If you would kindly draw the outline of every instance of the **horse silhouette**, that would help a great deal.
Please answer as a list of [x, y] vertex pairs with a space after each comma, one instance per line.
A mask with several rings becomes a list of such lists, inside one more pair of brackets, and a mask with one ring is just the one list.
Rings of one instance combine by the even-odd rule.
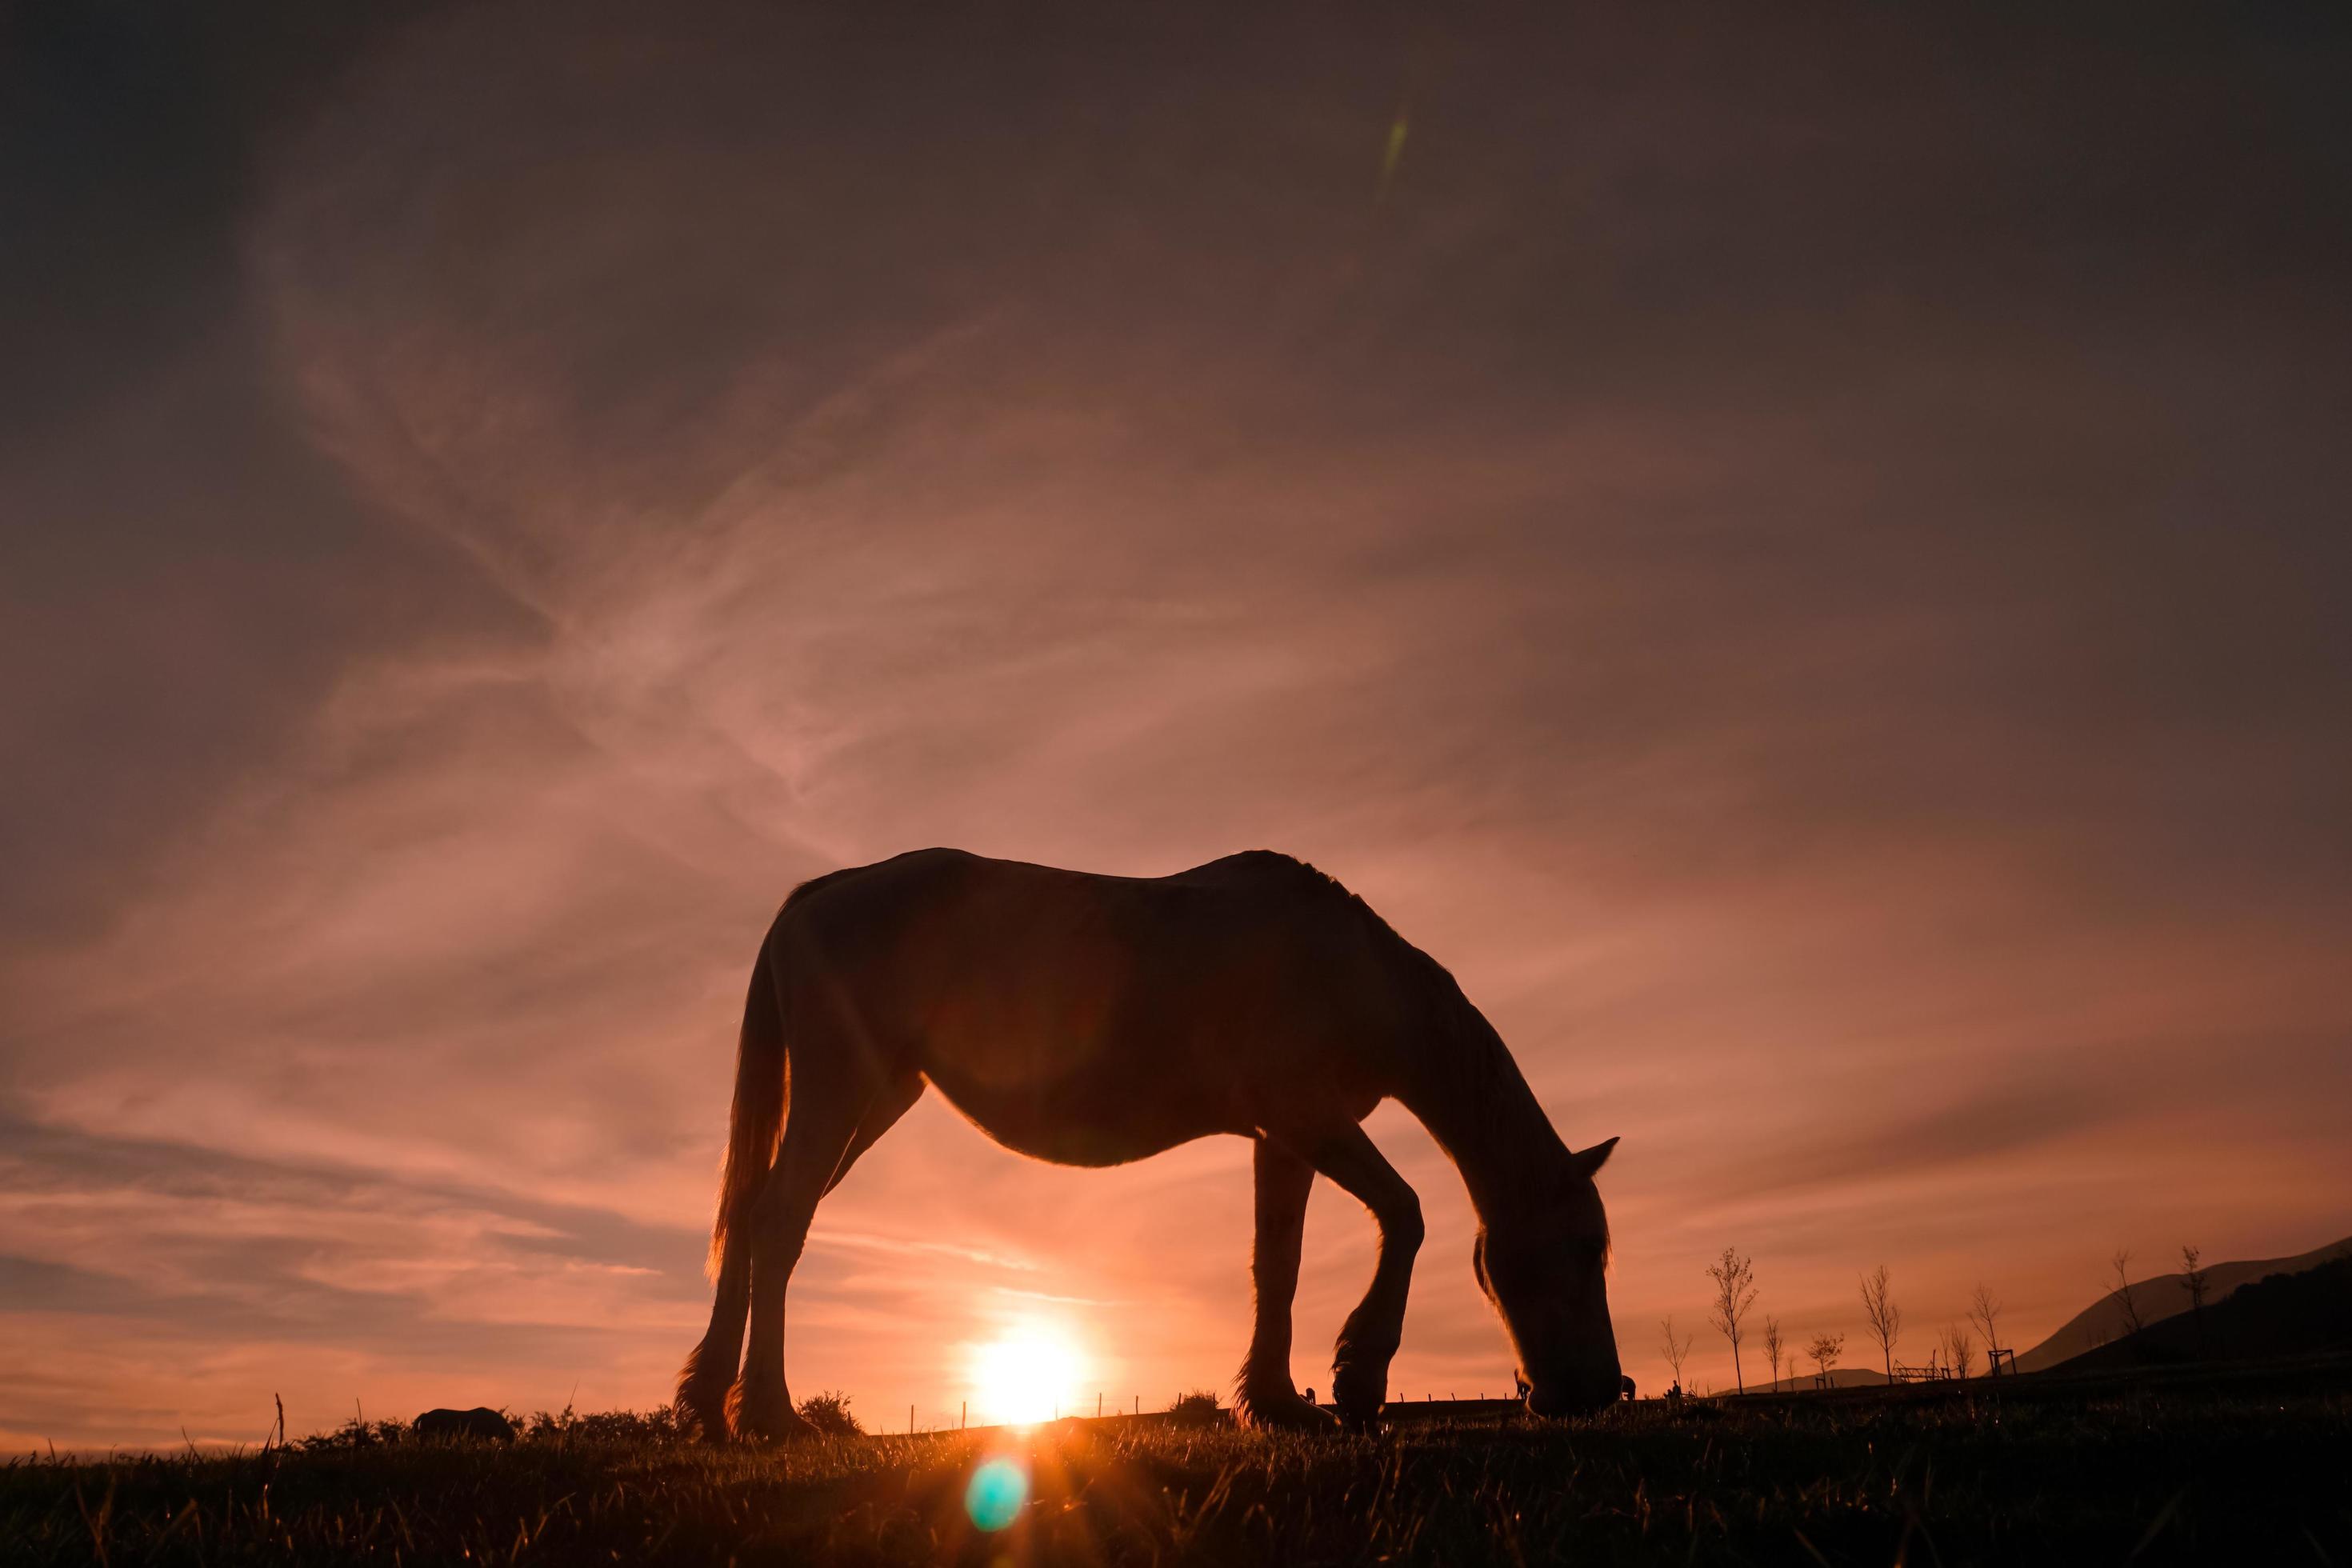
[[1423, 1226], [1418, 1198], [1359, 1126], [1381, 1100], [1395, 1099], [1426, 1126], [1462, 1175], [1480, 1222], [1471, 1264], [1515, 1348], [1534, 1413], [1590, 1413], [1619, 1397], [1621, 1372], [1605, 1294], [1608, 1225], [1593, 1180], [1616, 1140], [1574, 1152], [1559, 1138], [1500, 1038], [1446, 972], [1333, 879], [1289, 856], [1252, 850], [1160, 879], [1102, 876], [931, 848], [814, 879], [792, 892], [763, 940], [749, 985], [710, 1258], [716, 1294], [709, 1329], [682, 1368], [676, 1400], [681, 1421], [710, 1440], [781, 1438], [806, 1432], [787, 1389], [783, 1355], [784, 1292], [819, 1202], [930, 1085], [999, 1144], [1038, 1159], [1081, 1167], [1127, 1163], [1212, 1133], [1254, 1140], [1255, 1324], [1234, 1400], [1237, 1417], [1255, 1426], [1328, 1427], [1334, 1418], [1299, 1396], [1290, 1376], [1291, 1321], [1307, 1194], [1318, 1171], [1367, 1205], [1379, 1224], [1378, 1266], [1334, 1350], [1332, 1397], [1341, 1421], [1363, 1427], [1381, 1411]]
[[510, 1443], [515, 1440], [514, 1426], [505, 1415], [486, 1406], [465, 1410], [440, 1408], [425, 1412], [415, 1418], [413, 1428], [418, 1438], [425, 1440], [452, 1440], [468, 1438]]

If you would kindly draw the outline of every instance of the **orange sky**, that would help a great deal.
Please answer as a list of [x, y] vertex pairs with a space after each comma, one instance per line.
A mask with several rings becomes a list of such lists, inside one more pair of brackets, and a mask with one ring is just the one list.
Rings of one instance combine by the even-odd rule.
[[[652, 1405], [703, 1321], [702, 1254], [744, 973], [772, 908], [803, 877], [928, 844], [1139, 876], [1263, 845], [1314, 860], [1455, 972], [1575, 1145], [1612, 1136], [1612, 1302], [1628, 1371], [1662, 1386], [1657, 1319], [1699, 1326], [1694, 1381], [1730, 1382], [1701, 1268], [1736, 1244], [1792, 1340], [1862, 1326], [1853, 1276], [1887, 1262], [1917, 1357], [1982, 1280], [2026, 1346], [2097, 1294], [2108, 1251], [2273, 1257], [2352, 1233], [2352, 722], [2345, 533], [2347, 132], [2325, 89], [2342, 36], [1955, 33], [1886, 16], [1839, 34], [1601, 22], [1471, 36], [1389, 20], [966, 20], [923, 33], [714, 5], [682, 23], [527, 3], [328, 24], [278, 13], [45, 24], [6, 156], [44, 237], [0, 273], [37, 351], [5, 376], [4, 618], [8, 772], [0, 797], [0, 1444], [257, 1440], [282, 1393], [293, 1429], [436, 1405]], [[952, 1420], [977, 1342], [1038, 1325], [1084, 1346], [1081, 1403], [1226, 1384], [1247, 1337], [1248, 1151], [1221, 1140], [1108, 1173], [1041, 1168], [992, 1147], [931, 1097], [822, 1209], [790, 1306], [794, 1390], [845, 1389], [872, 1422]], [[1393, 1381], [1410, 1394], [1507, 1391], [1509, 1352], [1470, 1278], [1468, 1203], [1427, 1136], [1390, 1107], [1371, 1131], [1423, 1195], [1431, 1230]], [[1297, 1377], [1314, 1385], [1372, 1260], [1370, 1222], [1326, 1184], [1310, 1212]]]

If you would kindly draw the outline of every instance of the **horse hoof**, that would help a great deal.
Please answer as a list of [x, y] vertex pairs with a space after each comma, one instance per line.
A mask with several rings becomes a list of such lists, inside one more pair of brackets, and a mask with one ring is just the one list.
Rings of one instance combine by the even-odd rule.
[[1384, 1405], [1388, 1363], [1385, 1360], [1371, 1367], [1360, 1362], [1343, 1362], [1334, 1365], [1333, 1401], [1342, 1426], [1354, 1432], [1375, 1429]]
[[772, 1443], [814, 1436], [815, 1428], [794, 1410], [780, 1379], [772, 1384], [762, 1382], [749, 1384], [739, 1380], [730, 1392], [728, 1405], [729, 1426], [734, 1438], [749, 1443]]
[[757, 1445], [792, 1443], [817, 1437], [817, 1428], [795, 1413], [780, 1419], [772, 1416], [749, 1421], [739, 1417], [734, 1428], [734, 1436], [739, 1441]]
[[709, 1388], [688, 1385], [679, 1389], [672, 1409], [681, 1436], [710, 1444], [722, 1444], [729, 1438], [730, 1427], [727, 1408], [727, 1386]]
[[1236, 1401], [1235, 1413], [1240, 1425], [1256, 1429], [1328, 1433], [1338, 1430], [1339, 1419], [1293, 1393], [1286, 1396], [1278, 1394], [1259, 1400], [1244, 1394]]
[[714, 1411], [680, 1401], [673, 1406], [673, 1415], [679, 1435], [687, 1440], [713, 1445], [724, 1444], [730, 1436], [730, 1427], [722, 1407]]

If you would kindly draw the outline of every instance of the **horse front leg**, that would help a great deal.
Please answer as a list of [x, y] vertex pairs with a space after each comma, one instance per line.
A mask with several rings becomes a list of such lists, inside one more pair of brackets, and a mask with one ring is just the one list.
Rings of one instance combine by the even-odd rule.
[[1235, 1413], [1244, 1426], [1297, 1429], [1328, 1429], [1334, 1419], [1298, 1395], [1292, 1375], [1293, 1311], [1307, 1205], [1315, 1173], [1312, 1164], [1287, 1147], [1261, 1134], [1255, 1142], [1255, 1226], [1252, 1262], [1255, 1319], [1251, 1344], [1237, 1382]]
[[1367, 1205], [1380, 1230], [1378, 1264], [1364, 1298], [1346, 1320], [1335, 1349], [1333, 1394], [1343, 1424], [1359, 1430], [1374, 1425], [1385, 1402], [1390, 1367], [1400, 1344], [1413, 1262], [1425, 1233], [1418, 1197], [1359, 1127], [1351, 1123], [1285, 1139], [1318, 1170]]

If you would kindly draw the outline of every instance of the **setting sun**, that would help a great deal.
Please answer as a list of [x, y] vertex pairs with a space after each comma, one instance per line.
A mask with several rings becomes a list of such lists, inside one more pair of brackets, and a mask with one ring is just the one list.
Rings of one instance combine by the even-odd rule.
[[995, 1339], [971, 1346], [969, 1369], [975, 1421], [1016, 1426], [1030, 1425], [1076, 1411], [1084, 1396], [1087, 1364], [1077, 1339], [1066, 1324], [1033, 1322], [1013, 1326]]

